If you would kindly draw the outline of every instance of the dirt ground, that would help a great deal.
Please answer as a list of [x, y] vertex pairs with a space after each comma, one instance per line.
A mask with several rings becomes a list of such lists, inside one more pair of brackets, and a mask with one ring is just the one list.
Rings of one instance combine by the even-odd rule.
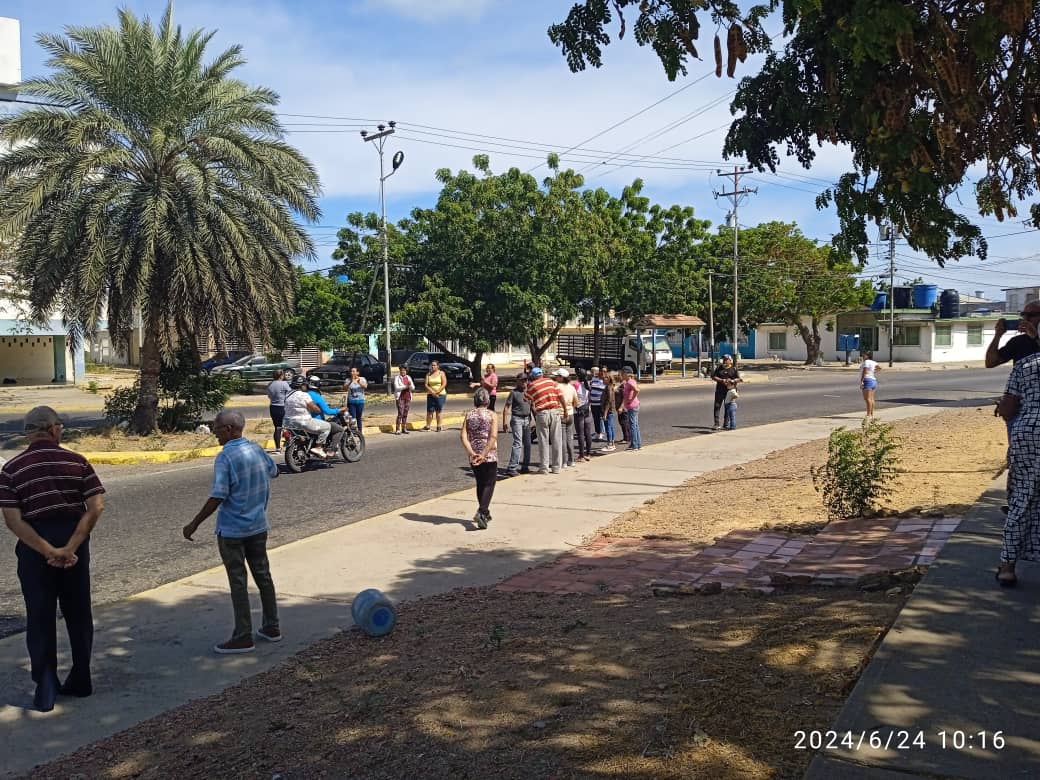
[[[827, 440], [820, 440], [775, 452], [761, 460], [700, 475], [679, 488], [617, 518], [604, 532], [611, 536], [634, 537], [651, 535], [709, 543], [730, 530], [755, 527], [814, 532], [828, 520], [820, 495], [813, 488], [809, 468], [826, 462]], [[956, 409], [897, 422], [893, 427], [899, 439], [900, 475], [891, 494], [881, 502], [884, 509], [897, 513], [916, 508], [956, 516], [967, 510], [1004, 466], [1007, 438], [1003, 421], [992, 415], [992, 406]]]
[[[716, 596], [656, 598], [647, 594], [567, 596], [506, 592], [482, 588], [461, 590], [400, 605], [397, 629], [388, 637], [372, 640], [354, 629], [313, 646], [282, 665], [215, 696], [186, 705], [37, 770], [34, 777], [410, 778], [797, 778], [804, 772], [812, 754], [794, 748], [794, 730], [827, 729], [906, 597], [841, 588], [785, 590], [763, 598], [729, 591]], [[743, 466], [699, 475], [682, 487], [618, 519], [607, 532], [626, 536], [667, 535], [703, 544], [734, 528], [793, 527], [813, 533], [825, 517], [808, 475], [809, 465], [823, 463], [825, 442], [787, 449]], [[977, 499], [1003, 465], [1004, 427], [987, 409], [958, 409], [895, 424], [905, 472], [886, 504], [892, 511], [918, 507], [956, 515]]]

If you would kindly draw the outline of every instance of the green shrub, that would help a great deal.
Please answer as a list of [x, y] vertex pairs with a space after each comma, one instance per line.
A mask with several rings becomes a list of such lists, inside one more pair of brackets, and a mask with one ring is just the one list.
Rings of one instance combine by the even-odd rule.
[[896, 474], [898, 441], [893, 435], [891, 427], [868, 417], [858, 432], [840, 428], [833, 431], [828, 440], [828, 460], [822, 468], [811, 467], [810, 471], [815, 489], [822, 494], [823, 502], [831, 519], [861, 517], [874, 508], [878, 500], [891, 492], [890, 483]]
[[[189, 429], [200, 423], [206, 411], [221, 409], [232, 394], [241, 392], [245, 383], [241, 378], [222, 375], [207, 375], [202, 373], [197, 352], [189, 346], [179, 351], [173, 364], [163, 366], [160, 371], [158, 392], [159, 400], [158, 428], [165, 433]], [[115, 390], [106, 396], [104, 406], [106, 418], [113, 424], [130, 420], [136, 407], [140, 388], [138, 380], [133, 385]]]
[[133, 385], [115, 389], [105, 396], [104, 409], [106, 418], [114, 425], [124, 421], [129, 421], [136, 407], [139, 393], [139, 386], [136, 381]]

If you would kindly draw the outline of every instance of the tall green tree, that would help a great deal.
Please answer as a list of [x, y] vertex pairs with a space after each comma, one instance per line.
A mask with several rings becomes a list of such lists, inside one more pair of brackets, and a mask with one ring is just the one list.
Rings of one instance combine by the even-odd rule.
[[[361, 334], [382, 330], [384, 318], [383, 243], [380, 217], [374, 213], [353, 212], [346, 216], [346, 225], [337, 232], [338, 244], [331, 257], [339, 263], [330, 269], [330, 275], [343, 274], [350, 277], [346, 292], [349, 299], [349, 315], [352, 328]], [[387, 222], [387, 241], [390, 277], [390, 307], [393, 325], [405, 303], [414, 298], [422, 286], [422, 271], [415, 265], [421, 233], [414, 219], [405, 218], [396, 223]]]
[[[856, 275], [860, 268], [851, 258], [804, 236], [795, 224], [772, 222], [740, 230], [739, 294], [741, 322], [748, 328], [767, 322], [781, 322], [793, 328], [806, 345], [807, 365], [815, 363], [820, 354], [823, 324], [831, 316], [870, 303], [874, 289], [869, 280], [859, 280]], [[731, 289], [725, 289], [724, 306], [732, 306]], [[722, 239], [732, 241], [732, 234], [728, 229]]]
[[294, 255], [313, 256], [313, 245], [295, 218], [317, 219], [318, 176], [312, 164], [287, 142], [274, 110], [279, 98], [272, 90], [248, 85], [231, 74], [245, 62], [238, 45], [205, 60], [213, 33], [196, 30], [184, 35], [168, 7], [158, 24], [121, 9], [118, 26], [67, 27], [64, 35], [39, 35], [38, 42], [48, 53], [52, 75], [23, 83], [19, 92], [60, 107], [38, 107], [0, 121], [0, 140], [11, 150], [0, 159], [0, 239], [16, 238], [16, 267], [27, 283], [32, 315], [43, 320], [55, 306], [64, 316], [72, 346], [94, 331], [105, 316], [114, 334], [125, 337], [138, 311], [143, 321], [140, 393], [131, 426], [138, 433], [155, 429], [160, 363], [173, 357], [177, 343], [207, 333], [264, 340], [272, 321], [285, 318], [293, 306]]
[[[1040, 5], [1032, 0], [936, 3], [929, 0], [771, 0], [752, 6], [722, 0], [585, 0], [574, 5], [564, 22], [551, 26], [548, 37], [561, 48], [572, 71], [602, 66], [602, 52], [614, 28], [622, 38], [630, 24], [638, 45], [652, 45], [670, 80], [686, 72], [690, 61], [697, 58], [701, 27], [723, 31], [713, 42], [717, 76], [722, 74], [724, 40], [730, 77], [750, 52], [766, 53], [761, 69], [740, 81], [732, 107], [736, 116], [724, 145], [725, 154], [745, 157], [754, 167], [775, 170], [782, 147], [808, 168], [821, 144], [847, 145], [853, 153], [853, 169], [818, 198], [819, 208], [835, 203], [842, 228], [835, 245], [865, 261], [868, 222], [890, 220], [900, 228], [911, 247], [926, 253], [940, 264], [972, 253], [985, 258], [987, 247], [979, 227], [953, 209], [950, 197], [963, 185], [973, 183], [978, 212], [1001, 220], [1018, 215], [1018, 203], [1035, 198], [1040, 180], [1040, 24]], [[775, 50], [762, 25], [777, 12], [783, 25], [783, 50]], [[1040, 202], [1030, 205], [1032, 223], [1040, 225]]]
[[294, 290], [295, 306], [289, 315], [272, 326], [272, 343], [283, 349], [291, 342], [298, 347], [316, 345], [325, 350], [368, 351], [367, 338], [351, 326], [353, 311], [349, 285], [323, 274], [311, 273], [297, 267]]
[[416, 296], [402, 308], [401, 321], [407, 329], [427, 336], [440, 350], [448, 351], [448, 341], [457, 341], [463, 350], [473, 352], [475, 358], [466, 361], [478, 376], [484, 355], [504, 343], [523, 343], [544, 328], [543, 319], [551, 299], [545, 291], [560, 280], [537, 264], [538, 248], [533, 240], [539, 205], [544, 197], [535, 178], [514, 168], [500, 174], [493, 174], [487, 156], [479, 155], [473, 159], [477, 172], [441, 170], [436, 175], [443, 187], [434, 208], [414, 211], [412, 217], [422, 238], [417, 245], [415, 263], [423, 272], [422, 287]]

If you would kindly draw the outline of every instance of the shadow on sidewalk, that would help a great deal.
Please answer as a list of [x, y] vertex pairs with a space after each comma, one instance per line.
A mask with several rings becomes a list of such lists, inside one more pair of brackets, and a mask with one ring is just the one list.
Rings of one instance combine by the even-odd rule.
[[[925, 747], [906, 751], [827, 751], [816, 758], [807, 778], [835, 777], [852, 764], [947, 777], [1040, 777], [1040, 711], [1033, 696], [1040, 673], [1040, 565], [1019, 563], [1019, 588], [1002, 590], [993, 579], [1001, 547], [1004, 490], [991, 489], [982, 497], [919, 585], [880, 646], [834, 726], [839, 733], [864, 729], [901, 729], [924, 735]], [[992, 736], [999, 730], [1005, 741], [1003, 749], [995, 749]]]

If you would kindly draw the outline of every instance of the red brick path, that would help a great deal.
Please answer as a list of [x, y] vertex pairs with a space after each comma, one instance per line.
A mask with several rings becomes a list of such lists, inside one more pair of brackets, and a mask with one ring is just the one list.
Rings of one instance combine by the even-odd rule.
[[747, 530], [730, 532], [705, 549], [686, 541], [605, 537], [601, 536], [549, 564], [513, 576], [499, 584], [499, 590], [568, 593], [627, 592], [648, 586], [675, 587], [738, 587], [768, 593], [777, 585], [851, 585], [864, 575], [930, 565], [959, 524], [959, 518], [897, 517], [832, 521], [816, 536]]

